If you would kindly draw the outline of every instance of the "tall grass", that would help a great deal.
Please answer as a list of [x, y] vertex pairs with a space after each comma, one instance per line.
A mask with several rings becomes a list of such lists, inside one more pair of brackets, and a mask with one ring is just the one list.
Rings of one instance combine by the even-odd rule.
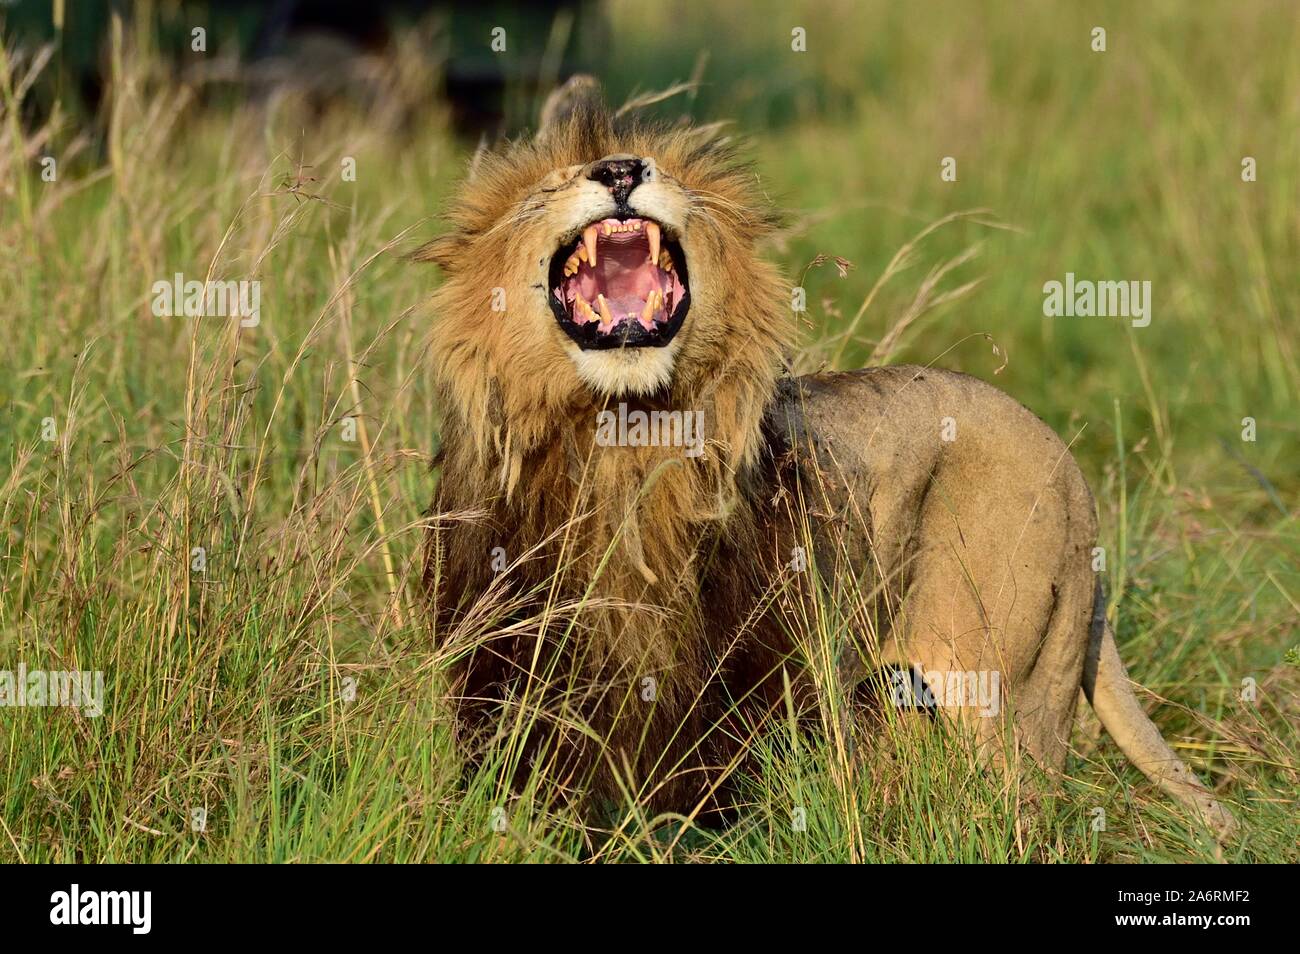
[[[745, 811], [725, 830], [648, 816], [634, 790], [596, 827], [557, 800], [541, 779], [513, 794], [511, 737], [470, 763], [454, 737], [444, 677], [453, 650], [435, 648], [415, 590], [420, 546], [430, 515], [438, 421], [424, 361], [430, 317], [419, 307], [436, 277], [400, 255], [439, 227], [431, 216], [467, 158], [428, 92], [435, 79], [414, 41], [376, 65], [356, 98], [325, 107], [288, 90], [220, 105], [201, 82], [178, 81], [128, 29], [109, 37], [112, 76], [105, 114], [93, 125], [57, 110], [40, 126], [19, 116], [29, 79], [49, 66], [37, 50], [0, 52], [0, 300], [7, 342], [0, 356], [0, 668], [105, 670], [108, 708], [98, 720], [69, 709], [0, 708], [0, 859], [28, 861], [610, 860], [993, 861], [1211, 860], [1215, 845], [1145, 783], [1085, 715], [1065, 780], [982, 770], [961, 738], [887, 713], [855, 769], [831, 704], [811, 735], [778, 720], [755, 744], [761, 771], [744, 782]], [[853, 366], [869, 359], [928, 361], [993, 378], [1072, 439], [1098, 495], [1120, 646], [1174, 747], [1231, 802], [1246, 831], [1223, 858], [1297, 861], [1298, 668], [1287, 660], [1300, 610], [1295, 510], [1296, 282], [1296, 164], [1300, 76], [1288, 50], [1298, 29], [1281, 4], [1105, 7], [1109, 52], [1089, 52], [1090, 13], [1033, 7], [1012, 18], [992, 5], [930, 11], [874, 4], [824, 4], [799, 12], [810, 52], [788, 55], [787, 7], [718, 22], [668, 3], [675, 43], [661, 42], [627, 4], [613, 4], [609, 82], [617, 96], [696, 76], [704, 85], [661, 108], [744, 119], [765, 181], [793, 212], [770, 252], [809, 286], [812, 309], [797, 367]], [[1157, 290], [1153, 325], [1042, 318], [1040, 285], [1070, 269], [1084, 277], [1151, 278]], [[173, 276], [261, 280], [261, 323], [153, 316], [151, 285]], [[832, 703], [831, 650], [860, 624], [831, 593], [812, 616], [787, 617]], [[491, 605], [465, 638], [491, 639], [510, 606]], [[958, 157], [958, 182], [940, 183], [939, 158]], [[1260, 181], [1241, 183], [1239, 160], [1258, 156]], [[1258, 421], [1257, 442], [1238, 439], [1244, 416]], [[42, 156], [58, 157], [57, 180], [41, 180]], [[356, 182], [342, 179], [343, 157], [356, 159]]]

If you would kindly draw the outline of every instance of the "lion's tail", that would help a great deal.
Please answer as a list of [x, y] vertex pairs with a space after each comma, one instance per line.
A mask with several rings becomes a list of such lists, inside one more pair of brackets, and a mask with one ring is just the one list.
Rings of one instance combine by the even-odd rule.
[[1229, 839], [1237, 826], [1234, 818], [1171, 749], [1146, 714], [1135, 695], [1117, 648], [1113, 632], [1105, 617], [1105, 601], [1099, 585], [1095, 597], [1089, 649], [1083, 675], [1082, 688], [1104, 727], [1128, 759], [1153, 782], [1173, 797], [1196, 812], [1221, 841]]

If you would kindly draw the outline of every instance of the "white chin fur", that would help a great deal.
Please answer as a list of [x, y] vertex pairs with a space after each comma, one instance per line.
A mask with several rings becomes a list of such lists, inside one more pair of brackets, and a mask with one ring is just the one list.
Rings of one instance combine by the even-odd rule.
[[570, 345], [570, 354], [580, 379], [598, 392], [614, 396], [634, 394], [649, 394], [669, 384], [679, 343], [675, 339], [663, 347], [652, 347], [585, 351]]

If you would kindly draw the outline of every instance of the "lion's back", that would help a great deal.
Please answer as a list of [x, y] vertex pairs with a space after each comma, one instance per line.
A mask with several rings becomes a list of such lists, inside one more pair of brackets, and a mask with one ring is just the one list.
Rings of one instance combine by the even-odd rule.
[[1066, 444], [1045, 423], [1005, 393], [974, 377], [913, 365], [804, 376], [784, 384], [776, 419], [814, 445], [822, 496], [843, 531], [862, 535], [881, 574], [910, 589], [907, 597], [934, 618], [952, 619], [952, 593], [971, 592], [972, 613], [1020, 619], [1027, 635], [1044, 625], [1063, 582], [1086, 575], [1097, 529], [1093, 498]]

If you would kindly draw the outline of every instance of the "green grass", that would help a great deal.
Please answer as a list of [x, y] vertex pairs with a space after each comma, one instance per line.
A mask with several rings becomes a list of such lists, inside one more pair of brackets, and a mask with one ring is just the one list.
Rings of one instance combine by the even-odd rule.
[[[1096, 492], [1120, 648], [1165, 736], [1234, 809], [1244, 832], [1223, 854], [1120, 756], [1090, 714], [1080, 719], [1066, 780], [981, 772], [958, 739], [884, 723], [860, 778], [842, 773], [833, 743], [779, 729], [763, 740], [743, 817], [724, 831], [647, 819], [635, 803], [613, 806], [607, 830], [591, 830], [541, 792], [508, 797], [497, 760], [467, 771], [452, 738], [442, 676], [449, 660], [433, 648], [413, 590], [439, 417], [428, 384], [426, 297], [437, 275], [400, 255], [439, 229], [432, 216], [468, 158], [427, 93], [429, 64], [406, 53], [385, 63], [376, 97], [316, 113], [293, 94], [262, 103], [212, 104], [124, 39], [115, 51], [111, 104], [97, 125], [59, 113], [48, 125], [19, 122], [14, 103], [29, 63], [10, 49], [0, 76], [0, 315], [0, 668], [104, 669], [107, 713], [95, 720], [68, 709], [0, 708], [0, 861], [386, 861], [715, 860], [738, 861], [1300, 861], [1300, 667], [1286, 653], [1300, 642], [1300, 537], [1296, 524], [1300, 233], [1293, 207], [1300, 183], [1300, 26], [1284, 2], [1059, 6], [827, 4], [704, 17], [696, 4], [664, 4], [673, 44], [625, 2], [612, 5], [614, 50], [605, 79], [615, 98], [698, 74], [704, 87], [658, 108], [738, 121], [771, 194], [790, 210], [789, 227], [768, 251], [795, 276], [820, 252], [855, 264], [842, 279], [830, 264], [807, 271], [810, 313], [798, 366], [860, 366], [904, 315], [913, 318], [888, 360], [932, 362], [996, 381], [1068, 438]], [[262, 280], [261, 325], [152, 316], [150, 285], [175, 273]], [[1153, 281], [1154, 321], [1144, 329], [1113, 319], [1044, 319], [1041, 286], [1064, 275]], [[890, 259], [930, 223], [973, 208], [926, 235], [891, 272]], [[58, 181], [41, 181], [39, 156], [59, 156]], [[1091, 26], [1108, 27], [1108, 52], [1089, 51]], [[808, 29], [808, 53], [788, 51], [794, 25]], [[819, 619], [805, 635], [816, 644], [840, 625]], [[1242, 156], [1258, 158], [1258, 182], [1240, 181]], [[958, 159], [958, 181], [940, 182], [941, 157]], [[357, 181], [340, 181], [341, 157], [356, 158]], [[1256, 419], [1257, 441], [1241, 441], [1242, 417]], [[191, 831], [192, 809], [207, 809], [206, 832]], [[342, 439], [345, 417], [362, 424], [356, 442]], [[956, 261], [918, 300], [931, 270]], [[1238, 698], [1246, 678], [1259, 687], [1253, 703]]]

